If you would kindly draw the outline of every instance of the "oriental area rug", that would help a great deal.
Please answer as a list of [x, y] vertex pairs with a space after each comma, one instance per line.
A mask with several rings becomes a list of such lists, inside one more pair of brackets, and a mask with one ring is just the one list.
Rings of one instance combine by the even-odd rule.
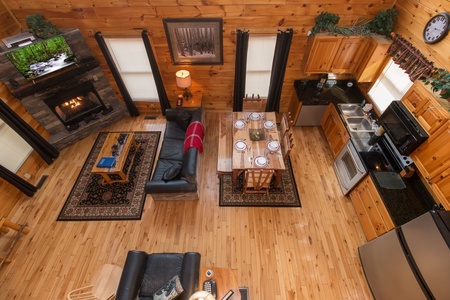
[[222, 175], [220, 181], [219, 206], [249, 206], [272, 207], [301, 207], [300, 197], [299, 197], [291, 164], [289, 158], [286, 165], [287, 169], [282, 174], [281, 182], [277, 188], [271, 187], [269, 190], [269, 194], [243, 194], [243, 174], [239, 175], [237, 185], [232, 187], [232, 178], [231, 174], [226, 174]]
[[[100, 132], [88, 157], [77, 179], [75, 184], [62, 209], [57, 220], [62, 221], [116, 220], [139, 220], [141, 217], [146, 195], [144, 190], [146, 181], [149, 179], [153, 166], [160, 136], [160, 132], [147, 131], [149, 132], [134, 132], [134, 139], [139, 147], [131, 149], [127, 158], [124, 169], [128, 169], [132, 161], [127, 183], [116, 182], [109, 184], [104, 184], [103, 179], [100, 175], [91, 173], [92, 168], [96, 162], [103, 144], [109, 132]], [[135, 151], [134, 160], [131, 159]]]

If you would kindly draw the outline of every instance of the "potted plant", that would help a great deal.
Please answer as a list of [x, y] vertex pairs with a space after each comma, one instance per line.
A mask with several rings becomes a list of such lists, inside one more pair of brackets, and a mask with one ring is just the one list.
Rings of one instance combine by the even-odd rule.
[[60, 32], [50, 21], [46, 22], [44, 16], [41, 14], [33, 14], [26, 17], [25, 20], [27, 24], [30, 28], [32, 34], [39, 38], [46, 39], [59, 34]]
[[430, 83], [433, 92], [440, 92], [440, 97], [450, 102], [450, 72], [447, 70], [440, 68], [434, 68], [434, 69], [428, 78], [423, 79], [425, 85], [429, 85]]
[[328, 31], [332, 33], [334, 33], [335, 25], [339, 22], [340, 18], [337, 14], [322, 11], [315, 19], [316, 24], [315, 25], [312, 29], [312, 34], [316, 34], [322, 31]]
[[380, 34], [390, 39], [391, 37], [390, 35], [392, 31], [393, 25], [396, 20], [398, 13], [398, 11], [393, 8], [387, 10], [383, 10], [376, 15], [374, 19], [368, 22], [367, 25], [369, 29], [372, 33]]

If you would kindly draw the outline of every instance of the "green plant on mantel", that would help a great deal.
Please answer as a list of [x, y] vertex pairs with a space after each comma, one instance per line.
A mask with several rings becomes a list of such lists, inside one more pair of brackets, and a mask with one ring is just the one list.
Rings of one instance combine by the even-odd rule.
[[372, 33], [371, 32], [367, 25], [370, 21], [367, 21], [364, 17], [359, 17], [352, 26], [343, 25], [341, 26], [336, 26], [335, 28], [335, 32], [336, 34], [340, 34], [346, 36], [350, 36], [354, 35], [361, 36], [368, 36]]
[[25, 20], [27, 24], [30, 28], [32, 34], [39, 38], [46, 39], [59, 34], [60, 32], [50, 21], [46, 22], [44, 16], [41, 14], [33, 14], [26, 17]]
[[450, 102], [450, 72], [447, 70], [440, 68], [434, 68], [434, 69], [428, 78], [423, 79], [425, 85], [431, 85], [432, 91], [435, 92], [440, 92], [440, 97]]
[[339, 15], [332, 13], [322, 11], [315, 19], [316, 24], [315, 25], [312, 29], [312, 34], [316, 34], [322, 31], [328, 31], [332, 33], [334, 33], [335, 25], [338, 23], [340, 19]]

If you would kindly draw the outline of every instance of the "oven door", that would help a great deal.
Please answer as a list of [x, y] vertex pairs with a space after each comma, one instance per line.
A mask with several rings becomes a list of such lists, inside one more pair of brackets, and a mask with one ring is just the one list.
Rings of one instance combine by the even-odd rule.
[[334, 168], [336, 173], [344, 195], [348, 194], [352, 188], [354, 188], [356, 185], [367, 173], [362, 162], [357, 153], [356, 150], [351, 141], [348, 142], [340, 153], [336, 159], [334, 163]]

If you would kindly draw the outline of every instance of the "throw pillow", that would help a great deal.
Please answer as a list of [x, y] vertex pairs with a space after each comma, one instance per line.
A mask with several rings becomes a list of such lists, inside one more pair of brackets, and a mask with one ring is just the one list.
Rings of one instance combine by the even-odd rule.
[[166, 284], [153, 294], [153, 300], [167, 300], [176, 299], [184, 290], [182, 286], [178, 275], [176, 275], [171, 279], [166, 283]]
[[186, 131], [190, 123], [191, 119], [191, 115], [186, 111], [182, 109], [178, 109], [178, 113], [176, 119], [177, 124], [185, 131]]
[[180, 164], [176, 164], [166, 170], [163, 175], [162, 179], [165, 181], [169, 181], [174, 179], [179, 175], [182, 168], [182, 165]]

